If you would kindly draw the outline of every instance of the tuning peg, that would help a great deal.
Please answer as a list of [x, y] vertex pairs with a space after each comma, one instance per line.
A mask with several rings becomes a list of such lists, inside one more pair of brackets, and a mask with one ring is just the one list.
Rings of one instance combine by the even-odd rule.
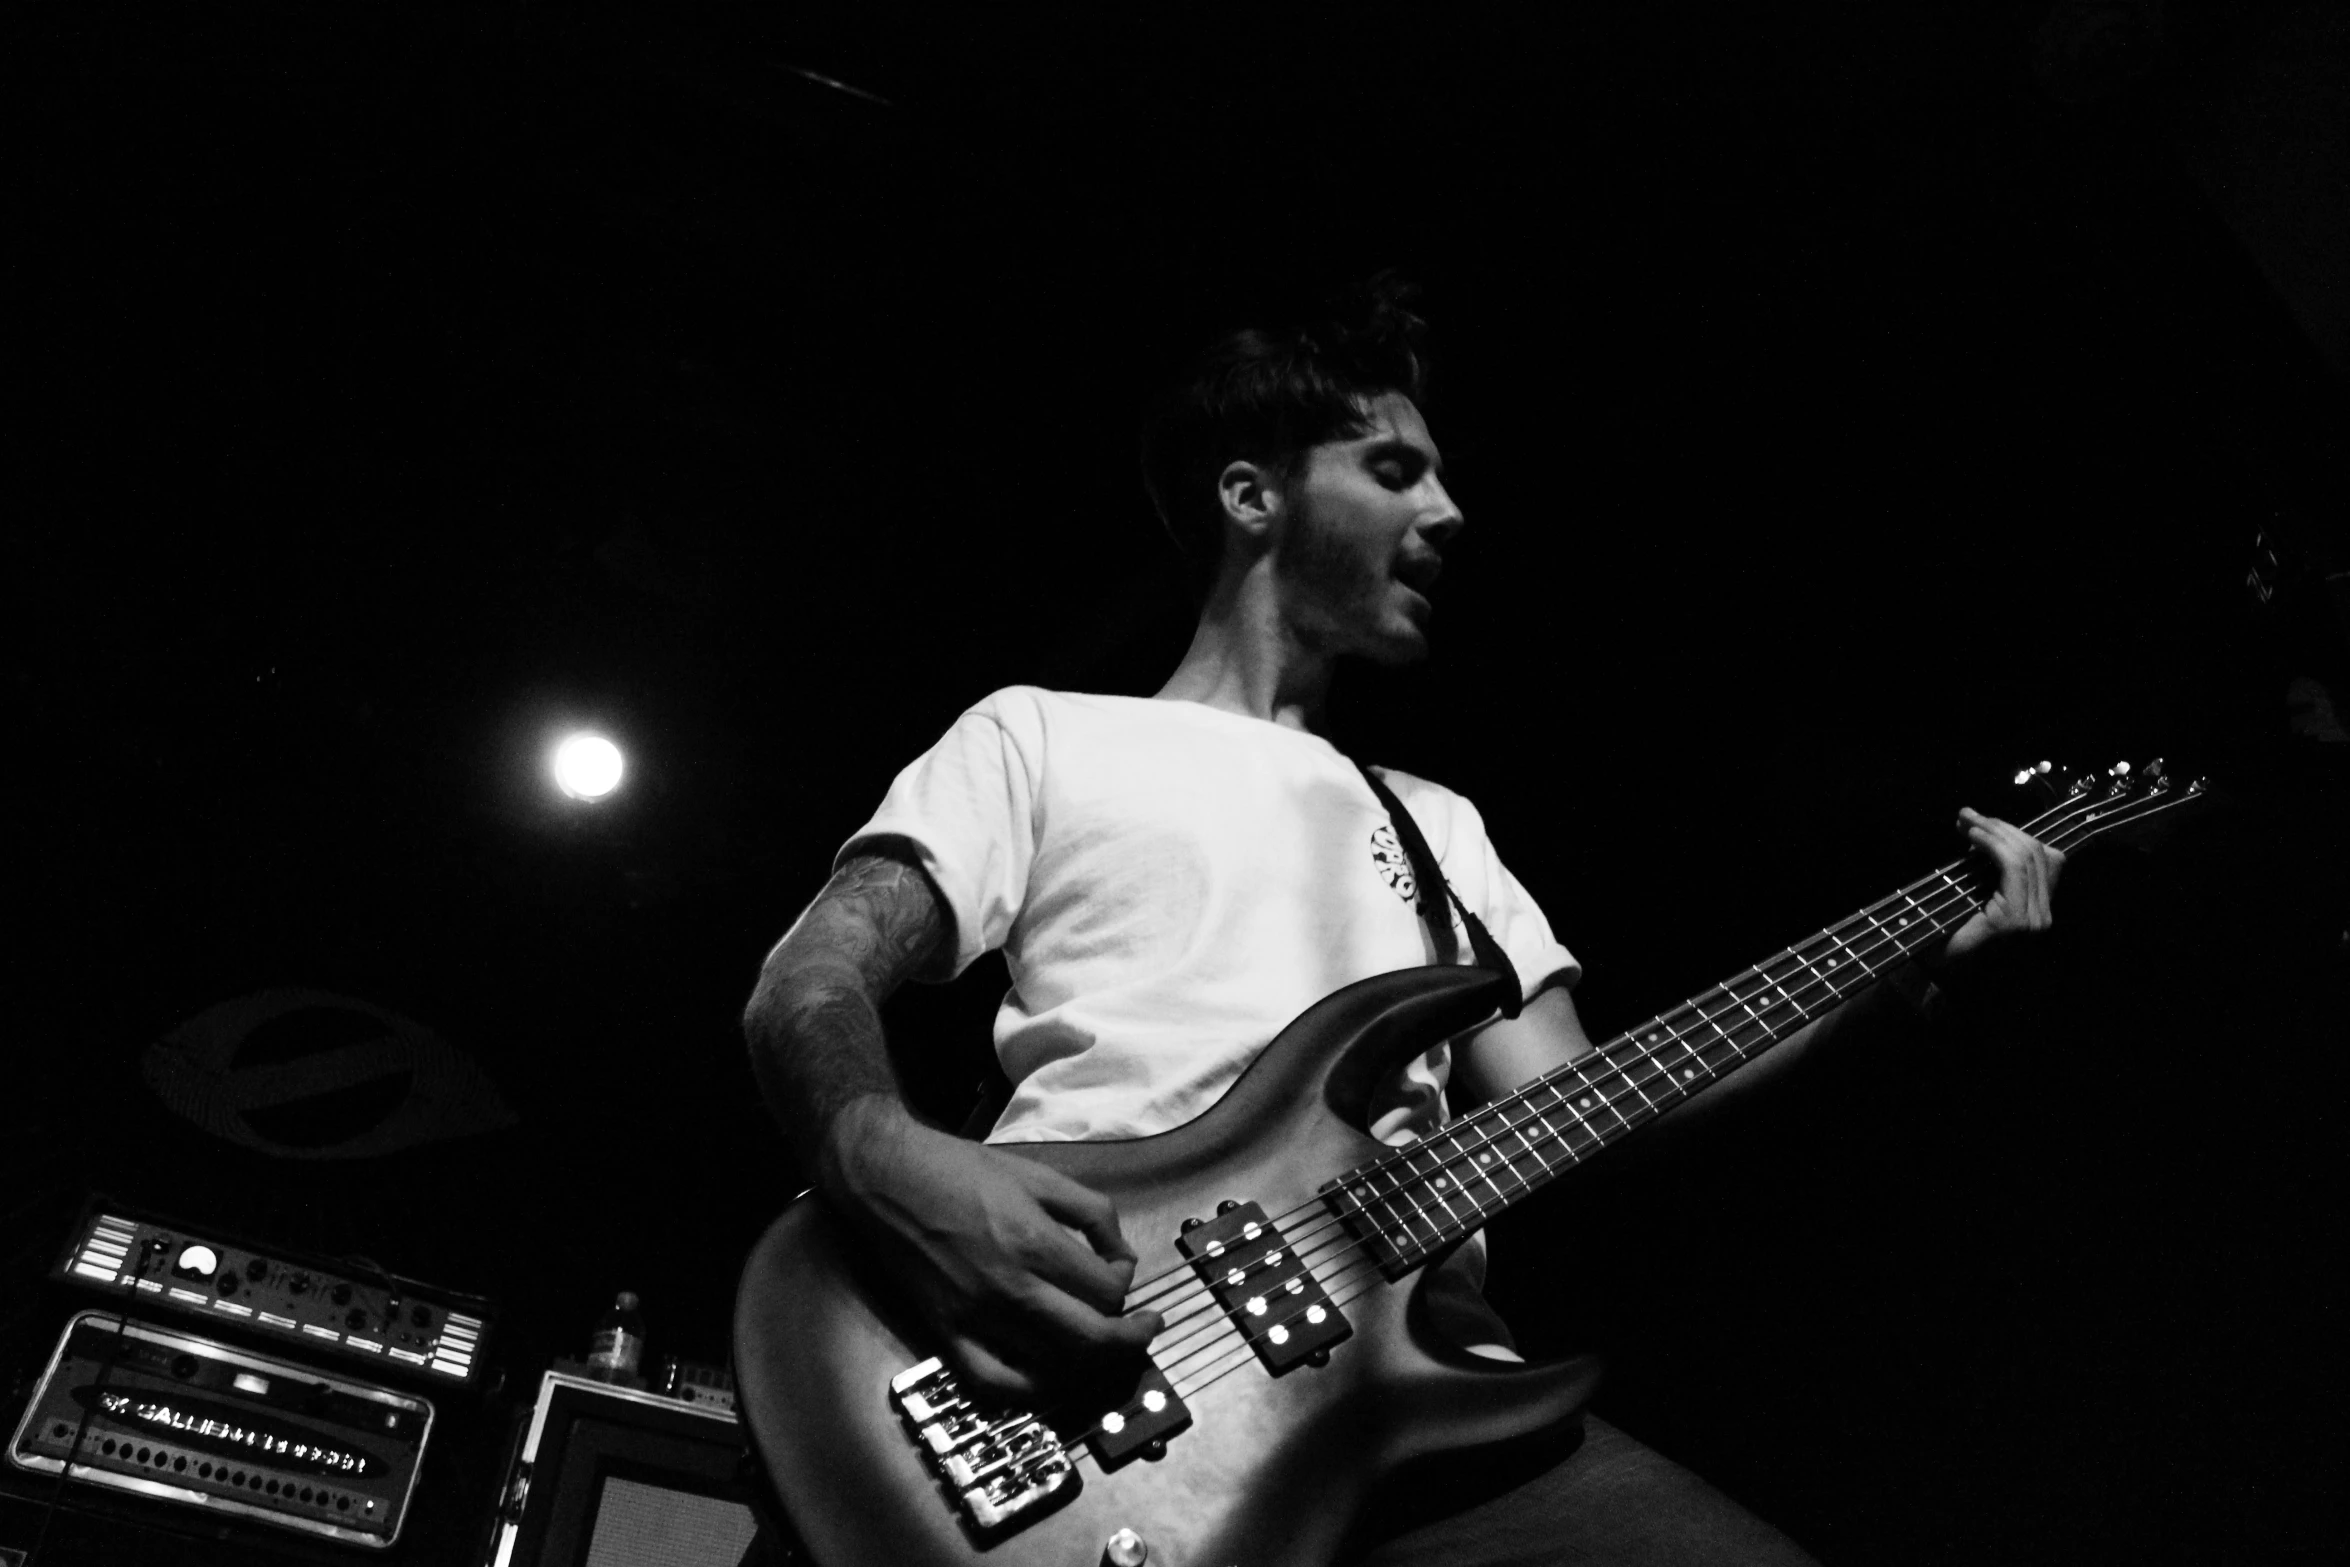
[[2145, 780], [2158, 786], [2167, 786], [2169, 782], [2165, 769], [2165, 760], [2158, 757], [2140, 769], [2140, 777]]
[[2109, 770], [2111, 775], [2120, 778], [2128, 778], [2130, 771], [2130, 764], [2125, 760], [2120, 760]]
[[2044, 759], [2037, 764], [2037, 772], [2044, 775], [2049, 774], [2052, 770], [2052, 762]]

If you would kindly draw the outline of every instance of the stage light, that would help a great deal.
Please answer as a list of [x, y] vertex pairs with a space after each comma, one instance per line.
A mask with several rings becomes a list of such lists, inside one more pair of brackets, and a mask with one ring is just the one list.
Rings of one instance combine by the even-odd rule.
[[563, 793], [575, 800], [594, 801], [609, 795], [619, 787], [624, 769], [623, 755], [613, 741], [592, 732], [581, 732], [565, 737], [554, 750], [552, 768], [555, 781]]

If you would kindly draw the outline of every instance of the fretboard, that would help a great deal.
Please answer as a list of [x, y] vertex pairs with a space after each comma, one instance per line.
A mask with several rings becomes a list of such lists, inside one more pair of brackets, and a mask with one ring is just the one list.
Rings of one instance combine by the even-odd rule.
[[1391, 1278], [1399, 1277], [1528, 1194], [1757, 1057], [1872, 982], [1886, 969], [1961, 924], [1980, 903], [1955, 862], [1517, 1090], [1460, 1117], [1432, 1136], [1355, 1169], [1328, 1188], [1328, 1199]]

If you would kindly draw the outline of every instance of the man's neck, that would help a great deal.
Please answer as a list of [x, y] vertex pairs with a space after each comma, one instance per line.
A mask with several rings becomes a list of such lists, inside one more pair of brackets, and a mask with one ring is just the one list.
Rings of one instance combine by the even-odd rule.
[[1268, 592], [1249, 591], [1247, 585], [1221, 584], [1202, 611], [1187, 653], [1155, 698], [1192, 702], [1310, 732], [1319, 730], [1335, 661], [1327, 652], [1306, 646], [1282, 620]]

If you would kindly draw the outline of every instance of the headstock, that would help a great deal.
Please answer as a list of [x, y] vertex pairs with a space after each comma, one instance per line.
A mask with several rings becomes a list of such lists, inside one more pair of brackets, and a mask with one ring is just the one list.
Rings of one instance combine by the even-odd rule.
[[2124, 759], [2102, 768], [2068, 775], [2046, 760], [2019, 770], [2013, 780], [2019, 786], [2032, 788], [2049, 802], [2049, 807], [2022, 828], [2054, 847], [2068, 852], [2097, 836], [2171, 814], [2208, 796], [2208, 782], [2201, 778], [2180, 782], [2168, 772], [2165, 760], [2158, 758], [2136, 767]]

